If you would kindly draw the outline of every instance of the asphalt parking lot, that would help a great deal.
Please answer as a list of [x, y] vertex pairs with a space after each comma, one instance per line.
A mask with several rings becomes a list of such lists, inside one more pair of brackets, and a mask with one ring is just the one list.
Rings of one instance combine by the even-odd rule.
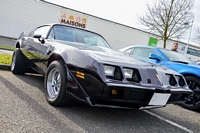
[[[193, 132], [196, 133], [200, 132], [200, 111], [196, 112], [185, 109], [177, 105], [170, 104], [163, 108], [160, 108], [141, 111], [143, 110], [112, 109], [110, 108], [96, 108], [92, 107], [76, 102], [71, 106], [67, 107], [54, 107], [48, 104], [46, 100], [44, 95], [43, 84], [43, 78], [39, 75], [34, 74], [16, 75], [12, 74], [9, 69], [7, 71], [0, 67], [0, 132], [17, 132], [50, 132], [83, 133], [174, 133], [189, 133]], [[8, 52], [4, 50], [0, 52]]]
[[0, 105], [0, 132], [68, 132], [72, 133], [72, 132], [105, 133], [107, 132], [112, 133], [135, 133], [173, 133], [171, 132], [182, 133], [193, 132], [198, 133], [200, 128], [200, 112], [196, 112], [185, 109], [177, 105], [167, 105], [167, 107], [142, 111], [140, 110], [113, 109], [107, 108], [96, 108], [92, 107], [79, 103], [75, 102], [72, 106], [66, 107], [54, 107], [48, 104], [46, 100], [44, 95], [43, 84], [43, 78], [39, 75], [28, 74], [24, 75], [14, 75], [9, 71], [0, 70]]

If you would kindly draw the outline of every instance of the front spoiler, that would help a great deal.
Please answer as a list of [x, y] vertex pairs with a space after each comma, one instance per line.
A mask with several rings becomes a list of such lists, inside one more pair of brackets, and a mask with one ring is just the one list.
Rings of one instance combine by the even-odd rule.
[[161, 105], [159, 106], [160, 105], [148, 106], [142, 107], [144, 106], [136, 108], [131, 107], [119, 106], [110, 105], [102, 104], [92, 104], [90, 98], [88, 97], [86, 98], [88, 103], [89, 103], [90, 106], [97, 107], [113, 108], [124, 109], [136, 109], [143, 110], [152, 109], [165, 107], [167, 105]]
[[[99, 107], [119, 108], [132, 109], [137, 108], [141, 110], [148, 109], [164, 107], [168, 104], [173, 103], [180, 103], [185, 101], [189, 96], [193, 94], [192, 90], [190, 90], [187, 86], [185, 87], [174, 87], [168, 86], [170, 87], [158, 86], [149, 86], [151, 85], [146, 86], [139, 84], [121, 84], [111, 83], [107, 83], [104, 88], [104, 92], [103, 97], [97, 100], [94, 98], [86, 97], [87, 102], [90, 106]], [[111, 95], [111, 90], [113, 89], [127, 91], [126, 93], [130, 91], [130, 93], [134, 93], [134, 91], [138, 91], [142, 90], [145, 94], [144, 93], [144, 98], [138, 97], [141, 99], [134, 99], [133, 97], [134, 100], [127, 99], [123, 97], [114, 97], [114, 99]], [[147, 96], [146, 92], [150, 92], [153, 94]], [[136, 106], [133, 105], [135, 104]]]

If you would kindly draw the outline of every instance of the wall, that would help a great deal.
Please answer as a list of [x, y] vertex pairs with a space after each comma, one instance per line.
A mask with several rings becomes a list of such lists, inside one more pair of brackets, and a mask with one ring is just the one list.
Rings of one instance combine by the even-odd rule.
[[49, 4], [44, 4], [43, 2], [39, 2], [34, 0], [14, 0], [16, 1], [10, 0], [1, 0], [0, 9], [0, 35], [2, 36], [6, 36], [10, 37], [17, 38], [22, 31], [29, 32], [35, 27], [41, 24], [46, 23], [58, 22], [58, 20], [60, 13], [60, 9], [54, 6], [50, 6]]

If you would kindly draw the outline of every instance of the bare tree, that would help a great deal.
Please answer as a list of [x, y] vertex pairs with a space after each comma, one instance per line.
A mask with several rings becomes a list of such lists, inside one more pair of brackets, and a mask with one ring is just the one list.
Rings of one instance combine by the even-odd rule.
[[194, 3], [194, 0], [155, 0], [152, 5], [147, 4], [147, 11], [144, 16], [140, 17], [139, 18], [140, 23], [145, 27], [146, 27], [146, 30], [159, 35], [164, 42], [164, 46], [162, 47], [166, 48], [166, 41], [171, 38], [179, 38], [184, 34], [189, 27], [190, 29], [194, 16], [193, 12], [191, 11], [193, 7]]
[[200, 27], [195, 27], [195, 31], [196, 31], [195, 35], [198, 42], [199, 44], [200, 36]]

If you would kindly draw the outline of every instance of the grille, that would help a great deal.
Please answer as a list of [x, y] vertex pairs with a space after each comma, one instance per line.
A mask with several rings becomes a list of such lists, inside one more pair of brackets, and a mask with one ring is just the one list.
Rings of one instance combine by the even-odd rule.
[[153, 93], [152, 91], [144, 90], [137, 89], [129, 90], [124, 89], [120, 94], [121, 95], [113, 95], [110, 97], [120, 99], [132, 100], [135, 101], [133, 100], [140, 101], [149, 101], [151, 98], [153, 94]]
[[187, 95], [181, 94], [172, 94], [169, 99], [169, 102], [176, 101], [184, 101]]

